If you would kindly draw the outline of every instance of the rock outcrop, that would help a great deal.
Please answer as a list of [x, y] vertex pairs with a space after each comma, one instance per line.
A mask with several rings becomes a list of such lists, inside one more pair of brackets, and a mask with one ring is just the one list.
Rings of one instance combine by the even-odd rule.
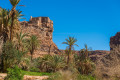
[[119, 46], [120, 44], [120, 32], [116, 32], [118, 33], [114, 36], [110, 38], [110, 50], [113, 50], [114, 48]]
[[44, 54], [42, 55], [50, 53], [52, 53], [50, 54], [55, 53], [55, 54], [59, 53], [59, 50], [56, 45], [52, 40], [53, 26], [53, 21], [50, 20], [49, 17], [35, 17], [33, 18], [31, 17], [30, 21], [26, 22], [28, 21], [21, 22], [20, 25], [21, 23], [22, 32], [25, 33], [29, 33], [31, 35], [36, 35], [38, 38], [40, 42], [40, 46], [36, 52], [35, 51], [35, 55], [39, 55], [40, 53], [40, 55]]

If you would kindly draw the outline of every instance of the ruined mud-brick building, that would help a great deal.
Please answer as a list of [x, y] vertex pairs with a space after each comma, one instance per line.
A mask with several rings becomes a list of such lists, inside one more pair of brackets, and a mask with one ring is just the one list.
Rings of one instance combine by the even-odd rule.
[[31, 17], [30, 21], [26, 22], [28, 21], [21, 22], [20, 25], [21, 23], [22, 32], [25, 33], [29, 33], [31, 35], [36, 35], [38, 38], [40, 42], [40, 46], [36, 52], [35, 51], [35, 55], [50, 54], [48, 53], [52, 54], [56, 53], [55, 54], [59, 53], [59, 51], [56, 45], [52, 40], [53, 26], [53, 21], [50, 20], [49, 17], [35, 17], [33, 18]]

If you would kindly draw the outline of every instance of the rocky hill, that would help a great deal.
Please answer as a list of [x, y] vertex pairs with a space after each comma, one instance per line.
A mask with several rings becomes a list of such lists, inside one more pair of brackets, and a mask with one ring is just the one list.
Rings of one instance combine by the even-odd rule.
[[119, 31], [116, 35], [110, 38], [110, 47], [111, 51], [110, 49], [110, 54], [105, 55], [101, 57], [101, 58], [96, 61], [96, 67], [97, 71], [96, 69], [96, 75], [105, 79], [106, 80], [114, 80], [111, 78], [115, 77], [119, 79], [116, 80], [119, 80], [120, 78], [120, 73], [119, 75], [120, 71], [120, 33]]
[[36, 52], [35, 53], [36, 56], [40, 55], [44, 54], [42, 55], [50, 53], [51, 54], [55, 53], [55, 54], [59, 53], [59, 50], [56, 45], [52, 40], [53, 26], [53, 21], [50, 20], [49, 17], [33, 17], [35, 18], [31, 17], [30, 21], [26, 22], [28, 21], [20, 22], [22, 31], [24, 33], [29, 33], [31, 35], [36, 35], [38, 38], [40, 42], [40, 46]]

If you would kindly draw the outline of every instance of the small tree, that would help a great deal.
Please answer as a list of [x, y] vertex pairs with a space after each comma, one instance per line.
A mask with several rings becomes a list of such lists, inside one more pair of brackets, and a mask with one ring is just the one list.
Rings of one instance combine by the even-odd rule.
[[95, 67], [94, 63], [90, 60], [89, 56], [88, 56], [90, 52], [90, 50], [89, 52], [90, 48], [88, 48], [86, 44], [85, 43], [85, 48], [81, 49], [79, 54], [74, 55], [75, 63], [76, 67], [81, 74], [87, 74], [87, 75], [93, 71], [94, 71]]
[[91, 48], [88, 48], [87, 44], [83, 45], [86, 47], [80, 50], [80, 55], [82, 60], [89, 59], [89, 54], [91, 49], [92, 50]]
[[72, 49], [73, 49], [75, 45], [78, 46], [77, 44], [75, 44], [77, 41], [78, 40], [73, 37], [69, 37], [68, 39], [64, 39], [67, 41], [62, 43], [63, 44], [67, 44], [68, 46], [68, 52], [69, 50], [68, 54], [68, 58], [67, 62], [68, 64], [70, 60], [71, 62], [70, 54], [72, 57]]
[[28, 44], [28, 49], [31, 55], [31, 62], [32, 60], [32, 59], [34, 52], [37, 48], [39, 44], [38, 38], [34, 35], [30, 36], [30, 39], [27, 40]]

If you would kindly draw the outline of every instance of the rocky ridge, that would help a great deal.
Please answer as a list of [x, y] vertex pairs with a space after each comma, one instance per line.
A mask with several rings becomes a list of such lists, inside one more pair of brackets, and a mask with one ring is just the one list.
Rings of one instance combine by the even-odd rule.
[[114, 78], [118, 78], [118, 80], [120, 79], [120, 73], [119, 75], [120, 71], [120, 68], [119, 70], [120, 64], [120, 33], [119, 31], [116, 35], [111, 37], [110, 40], [110, 54], [105, 55], [101, 57], [101, 58], [96, 61], [96, 69], [97, 69], [95, 74], [100, 77], [105, 79], [102, 80], [115, 80], [112, 78], [116, 77]]

